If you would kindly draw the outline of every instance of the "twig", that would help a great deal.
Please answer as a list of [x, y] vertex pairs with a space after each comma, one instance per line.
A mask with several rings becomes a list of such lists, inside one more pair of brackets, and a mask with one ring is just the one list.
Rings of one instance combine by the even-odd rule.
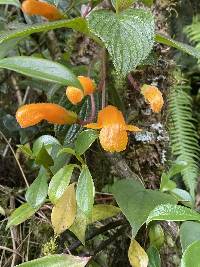
[[[113, 221], [102, 227], [90, 233], [89, 234], [86, 238], [86, 242], [87, 241], [95, 237], [96, 236], [108, 231], [117, 227], [125, 223], [124, 220], [119, 220], [117, 221]], [[78, 240], [70, 246], [65, 250], [64, 249], [64, 253], [68, 253], [68, 251], [72, 252], [78, 248], [82, 243]]]
[[9, 142], [9, 141], [0, 129], [0, 133], [2, 137], [5, 141], [9, 147], [11, 151], [12, 152], [14, 157], [21, 172], [23, 178], [27, 187], [29, 187], [29, 185], [23, 170], [18, 159], [17, 158], [15, 153], [12, 147]]
[[[16, 251], [7, 247], [3, 246], [0, 246], [1, 251], [2, 250], [5, 250], [16, 254], [21, 257], [23, 256], [21, 255]], [[0, 266], [1, 266], [1, 265], [0, 264]]]
[[19, 106], [21, 106], [23, 102], [21, 92], [18, 85], [17, 84], [16, 77], [15, 79], [14, 75], [11, 75], [11, 81], [14, 88], [15, 89], [18, 102]]
[[128, 75], [128, 79], [130, 83], [133, 87], [135, 90], [140, 91], [139, 83], [134, 80], [130, 72]]

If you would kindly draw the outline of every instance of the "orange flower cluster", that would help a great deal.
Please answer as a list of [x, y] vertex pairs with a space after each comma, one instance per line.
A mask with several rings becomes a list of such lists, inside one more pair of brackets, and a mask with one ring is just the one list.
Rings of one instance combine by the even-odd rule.
[[78, 79], [83, 89], [84, 90], [80, 90], [82, 89], [71, 86], [68, 86], [66, 89], [66, 95], [70, 102], [75, 105], [81, 102], [84, 97], [84, 96], [88, 95], [93, 94], [96, 88], [94, 81], [92, 80], [88, 77], [82, 76], [78, 76]]
[[142, 93], [147, 103], [149, 103], [151, 108], [153, 112], [157, 113], [160, 112], [163, 106], [164, 102], [162, 95], [162, 94], [157, 87], [148, 85], [144, 84], [141, 89], [141, 93]]
[[22, 11], [27, 14], [30, 15], [38, 15], [46, 18], [49, 20], [57, 20], [63, 18], [63, 16], [61, 12], [53, 5], [45, 2], [41, 2], [37, 0], [24, 0], [22, 4]]
[[91, 123], [86, 125], [85, 127], [95, 129], [101, 129], [99, 139], [100, 137], [100, 142], [105, 151], [112, 152], [119, 152], [125, 150], [128, 142], [128, 138], [127, 131], [138, 132], [142, 130], [133, 125], [127, 125], [124, 119], [122, 112], [117, 109], [116, 107], [109, 105], [101, 110], [98, 114], [98, 118], [97, 123]]
[[21, 127], [24, 128], [32, 126], [42, 121], [42, 120], [46, 120], [50, 123], [57, 124], [72, 124], [76, 122], [77, 120], [77, 114], [71, 111], [69, 111], [64, 108], [63, 107], [56, 104], [48, 103], [39, 103], [35, 104], [31, 104], [25, 105], [19, 108], [16, 113], [16, 118]]

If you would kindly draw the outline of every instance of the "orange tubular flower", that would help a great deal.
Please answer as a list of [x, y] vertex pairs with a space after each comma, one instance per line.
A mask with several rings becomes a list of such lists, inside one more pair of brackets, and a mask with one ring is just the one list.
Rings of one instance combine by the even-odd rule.
[[46, 120], [50, 123], [57, 124], [71, 124], [76, 122], [77, 120], [77, 114], [71, 111], [69, 111], [64, 108], [63, 107], [56, 104], [48, 103], [40, 103], [36, 104], [30, 104], [22, 106], [17, 110], [16, 114], [16, 118], [21, 127], [24, 128], [32, 126], [42, 121], [42, 120]]
[[98, 114], [98, 118], [97, 123], [91, 123], [86, 125], [85, 127], [95, 129], [101, 129], [99, 139], [100, 137], [100, 142], [105, 151], [114, 152], [119, 152], [125, 150], [128, 142], [128, 138], [127, 131], [137, 132], [142, 130], [137, 127], [132, 125], [127, 125], [124, 119], [122, 112], [117, 109], [116, 107], [109, 105], [101, 110]]
[[162, 94], [157, 87], [144, 84], [141, 89], [141, 93], [142, 93], [147, 103], [149, 103], [153, 112], [158, 113], [160, 112], [164, 103], [164, 101], [162, 95]]
[[49, 20], [57, 20], [62, 18], [63, 16], [59, 10], [53, 5], [45, 2], [41, 2], [37, 0], [25, 0], [22, 4], [22, 11], [27, 14], [30, 15], [37, 15], [42, 16], [48, 19]]
[[67, 97], [71, 103], [75, 105], [81, 102], [84, 97], [84, 96], [88, 95], [93, 94], [96, 88], [95, 83], [88, 77], [82, 76], [78, 76], [78, 79], [80, 83], [82, 86], [83, 90], [80, 89], [75, 87], [69, 86], [66, 89], [66, 93]]

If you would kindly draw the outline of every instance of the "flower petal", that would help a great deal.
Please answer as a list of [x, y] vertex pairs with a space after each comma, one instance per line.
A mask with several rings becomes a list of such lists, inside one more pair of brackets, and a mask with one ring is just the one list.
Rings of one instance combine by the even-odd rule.
[[125, 129], [128, 131], [137, 132], [139, 132], [143, 130], [133, 125], [126, 125]]
[[94, 129], [101, 129], [102, 127], [100, 124], [96, 123], [91, 123], [87, 124], [83, 127]]

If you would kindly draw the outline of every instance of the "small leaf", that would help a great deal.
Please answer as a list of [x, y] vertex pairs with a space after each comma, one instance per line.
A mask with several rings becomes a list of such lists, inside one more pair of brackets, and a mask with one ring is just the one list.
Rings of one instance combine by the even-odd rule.
[[89, 170], [87, 166], [85, 165], [83, 165], [82, 170], [79, 177], [77, 186], [76, 195], [77, 204], [78, 206], [85, 215], [89, 218], [91, 218], [94, 201], [94, 197], [95, 191], [93, 180]]
[[194, 242], [198, 240], [200, 241], [200, 223], [196, 222], [189, 221], [182, 223], [182, 224], [180, 228], [180, 239], [183, 253], [186, 249], [188, 249], [186, 248]]
[[17, 145], [17, 147], [19, 147], [22, 152], [29, 157], [32, 157], [33, 155], [33, 153], [28, 144], [24, 144], [26, 145]]
[[92, 218], [90, 222], [91, 223], [102, 220], [106, 219], [110, 217], [115, 216], [122, 211], [117, 207], [112, 205], [100, 204], [98, 204], [93, 206], [92, 214]]
[[67, 188], [62, 196], [57, 202], [55, 206], [53, 207], [51, 215], [51, 219], [55, 234], [59, 235], [60, 234], [70, 227], [73, 223], [75, 219], [76, 213], [76, 200], [75, 193], [74, 184], [70, 184]]
[[161, 267], [161, 261], [159, 252], [157, 248], [150, 246], [147, 251], [148, 259], [149, 257], [149, 262], [148, 267]]
[[5, 216], [5, 211], [1, 205], [0, 207], [0, 214], [4, 216]]
[[147, 6], [151, 6], [153, 4], [154, 0], [140, 0]]
[[170, 193], [174, 195], [178, 200], [178, 201], [187, 202], [191, 202], [188, 204], [192, 205], [193, 201], [193, 199], [191, 195], [185, 190], [177, 188], [176, 188], [172, 190], [171, 191]]
[[50, 148], [51, 149], [53, 145], [60, 145], [59, 141], [54, 137], [50, 135], [43, 135], [41, 136], [35, 141], [33, 145], [33, 150], [32, 148], [34, 155], [37, 155], [40, 151], [43, 146], [44, 145], [48, 152], [50, 152]]
[[90, 259], [89, 257], [79, 257], [71, 255], [50, 255], [52, 256], [48, 256], [40, 258], [27, 262], [17, 265], [15, 266], [18, 267], [42, 267], [46, 266], [51, 267], [82, 267], [86, 266], [86, 265]]
[[5, 58], [0, 60], [0, 68], [3, 68], [15, 71], [22, 74], [35, 78], [43, 80], [61, 84], [64, 85], [69, 85], [77, 87], [81, 87], [80, 83], [74, 74], [67, 68], [65, 66], [55, 62], [45, 59], [38, 58], [34, 57], [20, 56], [15, 56], [17, 57], [13, 57]]
[[21, 206], [14, 210], [14, 211], [9, 218], [8, 223], [6, 227], [7, 228], [18, 225], [30, 218], [37, 210], [32, 207], [27, 203], [25, 203], [21, 205]]
[[59, 151], [58, 155], [63, 154], [61, 153], [65, 153], [70, 154], [74, 156], [83, 164], [84, 162], [82, 158], [81, 159], [80, 155], [77, 154], [74, 149], [67, 147], [68, 148], [64, 148]]
[[150, 245], [158, 249], [160, 249], [164, 243], [164, 232], [162, 228], [159, 224], [152, 224], [149, 230], [149, 233]]
[[85, 235], [88, 222], [87, 216], [78, 208], [77, 212], [76, 217], [73, 224], [72, 225], [69, 229], [72, 233], [73, 232], [76, 237], [81, 241], [84, 246], [85, 244]]
[[34, 208], [36, 208], [36, 209], [44, 203], [47, 196], [48, 187], [47, 178], [46, 174], [40, 175], [42, 174], [38, 175], [38, 176], [27, 190], [25, 197], [27, 202]]
[[54, 204], [56, 204], [56, 203], [61, 196], [62, 196], [70, 182], [71, 177], [74, 169], [74, 165], [70, 164], [71, 165], [66, 165], [57, 172], [52, 178], [49, 184], [48, 194], [51, 202]]
[[193, 210], [189, 208], [187, 208], [183, 206], [168, 204], [164, 205], [160, 205], [158, 206], [153, 210], [151, 211], [148, 217], [146, 222], [147, 224], [152, 221], [155, 220], [177, 221], [181, 221], [192, 220], [200, 221], [200, 214]]
[[155, 39], [155, 41], [175, 48], [192, 56], [198, 59], [200, 59], [200, 51], [197, 49], [191, 46], [178, 41], [176, 41], [172, 39], [169, 37], [165, 36], [161, 34], [156, 34]]
[[170, 178], [180, 173], [184, 170], [189, 166], [188, 162], [178, 160], [176, 161], [175, 161], [173, 165], [171, 167], [167, 173], [167, 174], [169, 177]]
[[115, 183], [112, 188], [112, 191], [121, 210], [131, 225], [132, 229], [132, 235], [135, 236], [140, 228], [145, 222], [149, 214], [157, 205], [162, 204], [170, 203], [174, 204], [178, 202], [174, 198], [167, 194], [154, 190], [145, 189], [142, 184], [136, 181], [129, 179], [121, 180]]
[[200, 248], [200, 240], [193, 242], [188, 248], [187, 248], [183, 254], [181, 262], [181, 267], [199, 267], [200, 265], [200, 252], [199, 254]]
[[80, 155], [81, 155], [86, 152], [86, 151], [98, 137], [98, 135], [96, 131], [92, 130], [86, 130], [82, 132], [78, 135], [78, 136], [75, 142], [75, 151]]
[[52, 158], [48, 153], [44, 145], [43, 146], [40, 151], [35, 158], [35, 162], [36, 164], [44, 166], [46, 168], [51, 167], [49, 166], [53, 166], [54, 162]]
[[148, 256], [144, 250], [140, 245], [134, 238], [132, 241], [131, 239], [131, 243], [128, 251], [128, 255], [129, 261], [131, 265], [131, 266], [136, 267], [147, 267], [148, 265]]
[[152, 14], [148, 11], [140, 9], [128, 9], [116, 15], [114, 12], [106, 10], [96, 10], [90, 13], [88, 17], [88, 24], [91, 31], [103, 41], [111, 57], [115, 67], [118, 73], [124, 76], [128, 73], [136, 68], [149, 54], [153, 46], [154, 40], [154, 19]]
[[112, 0], [112, 3], [116, 10], [118, 12], [127, 8], [131, 6], [136, 0]]
[[4, 5], [2, 4], [9, 5], [13, 5], [17, 7], [20, 7], [21, 5], [19, 1], [20, 0], [0, 0], [0, 5]]
[[176, 188], [176, 183], [173, 181], [171, 181], [169, 176], [165, 173], [163, 173], [161, 177], [160, 190], [160, 191], [164, 192], [166, 191], [170, 191]]

